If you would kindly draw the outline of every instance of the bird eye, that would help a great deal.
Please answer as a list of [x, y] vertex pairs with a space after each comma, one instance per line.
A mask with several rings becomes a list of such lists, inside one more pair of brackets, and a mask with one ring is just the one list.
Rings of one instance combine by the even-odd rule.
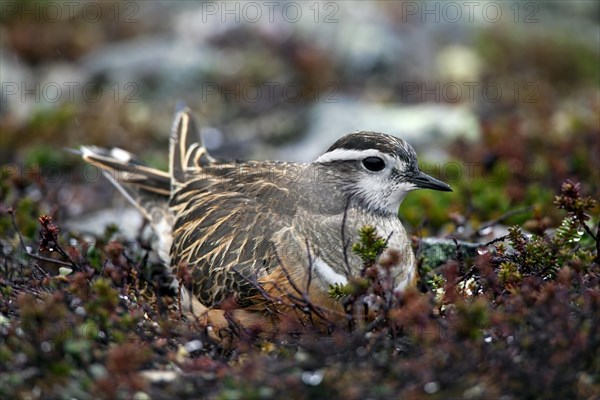
[[364, 159], [363, 158], [362, 162], [365, 168], [366, 168], [371, 171], [375, 172], [380, 171], [385, 168], [385, 164], [384, 160], [378, 157], [368, 157]]

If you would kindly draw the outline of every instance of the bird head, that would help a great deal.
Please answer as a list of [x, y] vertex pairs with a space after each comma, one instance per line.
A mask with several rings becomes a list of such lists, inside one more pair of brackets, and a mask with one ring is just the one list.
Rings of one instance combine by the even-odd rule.
[[372, 212], [380, 214], [397, 214], [400, 205], [406, 194], [415, 189], [431, 189], [441, 191], [452, 191], [449, 185], [426, 174], [419, 169], [416, 154], [413, 148], [403, 140], [391, 135], [371, 132], [357, 132], [345, 136], [336, 141], [325, 153], [315, 160], [316, 164], [326, 168], [335, 178], [334, 184], [338, 186], [356, 203]]

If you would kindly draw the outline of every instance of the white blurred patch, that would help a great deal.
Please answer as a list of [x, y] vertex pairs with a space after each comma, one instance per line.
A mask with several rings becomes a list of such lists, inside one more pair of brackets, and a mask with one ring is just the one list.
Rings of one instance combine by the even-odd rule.
[[334, 271], [329, 265], [319, 258], [316, 258], [313, 262], [313, 270], [326, 284], [330, 285], [339, 284], [344, 285], [348, 282], [346, 277]]
[[114, 148], [110, 150], [110, 155], [114, 158], [123, 163], [128, 163], [134, 158], [133, 154], [119, 148]]

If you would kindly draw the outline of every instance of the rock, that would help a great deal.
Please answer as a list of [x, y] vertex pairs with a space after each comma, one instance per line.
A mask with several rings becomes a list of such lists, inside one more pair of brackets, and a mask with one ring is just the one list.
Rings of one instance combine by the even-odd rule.
[[275, 157], [285, 160], [310, 162], [321, 154], [336, 140], [345, 134], [359, 130], [381, 132], [397, 136], [405, 140], [415, 147], [422, 158], [429, 158], [441, 161], [447, 158], [443, 146], [459, 136], [473, 142], [481, 136], [477, 116], [464, 106], [437, 104], [428, 103], [408, 106], [399, 104], [374, 104], [342, 97], [338, 103], [322, 103], [315, 106], [310, 115], [310, 122], [307, 134], [300, 142], [283, 148], [276, 153]]
[[122, 208], [116, 208], [99, 210], [74, 219], [65, 221], [65, 227], [73, 232], [87, 233], [98, 236], [102, 236], [107, 225], [116, 225], [119, 229], [119, 234], [123, 235], [128, 240], [134, 240], [138, 236], [139, 230], [143, 222], [143, 218], [140, 212], [136, 209], [132, 207], [126, 207]]

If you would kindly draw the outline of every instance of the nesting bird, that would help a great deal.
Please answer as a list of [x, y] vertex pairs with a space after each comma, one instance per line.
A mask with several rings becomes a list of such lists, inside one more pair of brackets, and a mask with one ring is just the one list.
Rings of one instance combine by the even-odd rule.
[[452, 191], [448, 185], [419, 171], [415, 152], [409, 144], [394, 136], [370, 132], [357, 132], [342, 137], [312, 163], [257, 161], [223, 161], [212, 158], [201, 143], [196, 125], [189, 110], [185, 109], [176, 113], [170, 141], [169, 173], [140, 165], [130, 153], [120, 149], [106, 150], [94, 147], [81, 147], [84, 160], [101, 168], [113, 183], [149, 220], [158, 238], [157, 252], [165, 264], [173, 268], [187, 267], [193, 285], [184, 289], [183, 302], [197, 315], [206, 314], [215, 325], [224, 324], [222, 314], [215, 314], [228, 299], [234, 299], [240, 317], [254, 321], [265, 312], [266, 297], [280, 300], [298, 288], [306, 288], [306, 293], [315, 304], [325, 307], [336, 307], [327, 293], [331, 285], [347, 283], [350, 278], [358, 276], [363, 266], [361, 259], [350, 250], [352, 243], [358, 242], [358, 230], [366, 224], [375, 227], [379, 235], [387, 239], [388, 248], [400, 253], [400, 261], [390, 270], [396, 291], [415, 284], [417, 274], [414, 256], [409, 238], [397, 215], [400, 203], [408, 192], [419, 188]]

